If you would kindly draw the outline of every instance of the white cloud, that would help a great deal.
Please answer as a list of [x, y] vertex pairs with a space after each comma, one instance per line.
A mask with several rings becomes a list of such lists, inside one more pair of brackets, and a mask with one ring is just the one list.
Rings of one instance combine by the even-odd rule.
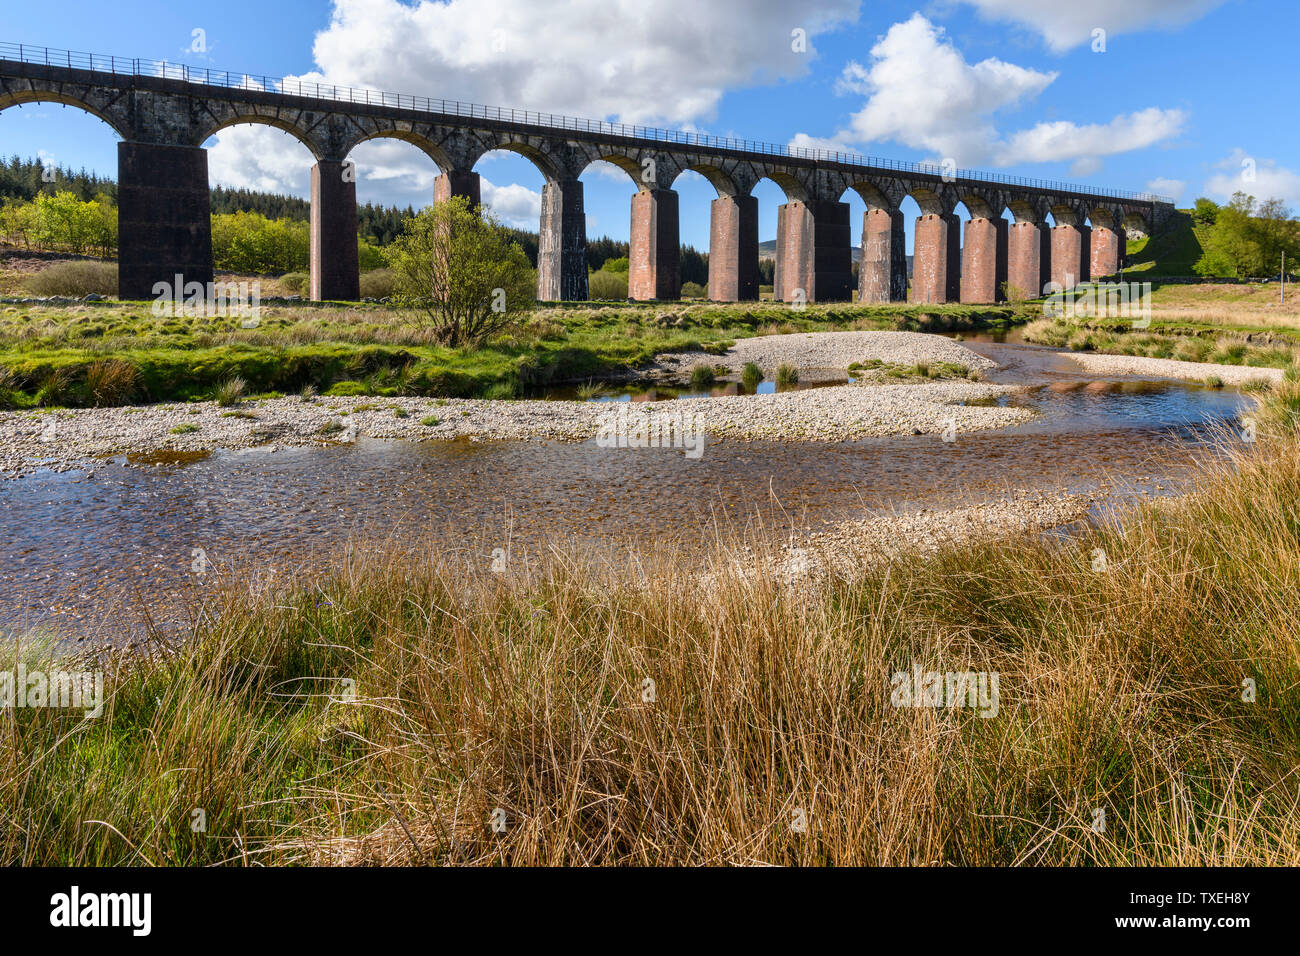
[[[1089, 176], [1100, 170], [1102, 157], [1145, 147], [1179, 134], [1187, 117], [1181, 111], [1150, 108], [1112, 118], [1109, 122], [1083, 125], [1068, 121], [1045, 122], [1004, 136], [995, 125], [994, 114], [1033, 99], [1056, 79], [1059, 74], [1025, 68], [992, 57], [971, 65], [940, 28], [918, 13], [894, 26], [872, 47], [870, 65], [852, 62], [844, 69], [836, 89], [867, 96], [866, 106], [852, 116], [849, 127], [829, 139], [835, 143], [892, 140], [912, 148], [927, 150], [937, 162], [950, 157], [961, 167], [1071, 161], [1073, 176]], [[796, 142], [825, 142], [800, 133]]]
[[1187, 185], [1186, 181], [1157, 177], [1146, 184], [1146, 190], [1155, 194], [1168, 197], [1176, 202], [1181, 199], [1185, 192]]
[[[577, 0], [548, 4], [519, 0], [415, 0], [335, 0], [330, 25], [315, 38], [314, 56], [322, 81], [525, 109], [559, 112], [638, 123], [682, 124], [711, 117], [725, 91], [754, 83], [795, 78], [806, 74], [815, 55], [814, 37], [857, 18], [860, 0], [658, 0]], [[808, 53], [793, 52], [791, 30], [805, 30]]]
[[309, 195], [310, 173], [314, 160], [308, 148], [289, 134], [270, 127], [257, 125], [236, 125], [223, 130], [217, 135], [215, 144], [208, 149], [209, 174], [212, 184], [235, 188], [245, 188], [264, 192], [300, 196]]
[[1204, 190], [1208, 196], [1226, 200], [1239, 191], [1249, 194], [1261, 201], [1277, 198], [1293, 205], [1300, 205], [1300, 173], [1278, 166], [1275, 160], [1252, 156], [1239, 147], [1214, 166], [1221, 171], [1207, 179]]
[[1166, 28], [1190, 22], [1222, 4], [1226, 0], [1088, 0], [1084, 2], [1069, 0], [965, 0], [987, 18], [1018, 23], [1037, 31], [1053, 51], [1062, 52], [1083, 43], [1092, 43], [1094, 29], [1105, 29], [1108, 49], [1111, 37], [1149, 27]]
[[541, 193], [516, 184], [497, 187], [484, 177], [481, 181], [481, 201], [506, 224], [522, 229], [536, 231], [540, 220], [541, 202]]
[[992, 58], [971, 65], [945, 36], [943, 30], [918, 13], [906, 21], [894, 24], [871, 50], [871, 66], [853, 62], [846, 66], [837, 89], [868, 95], [866, 106], [851, 118], [849, 130], [835, 137], [858, 141], [893, 140], [914, 148], [930, 150], [941, 158], [952, 157], [961, 165], [976, 165], [988, 161], [996, 133], [989, 116], [997, 110], [1035, 96], [1053, 82], [1057, 74], [1039, 72]]
[[1027, 130], [1016, 132], [1000, 147], [996, 161], [999, 165], [1084, 159], [1096, 161], [1093, 173], [1100, 165], [1099, 157], [1116, 154], [1146, 147], [1179, 134], [1187, 117], [1181, 110], [1148, 108], [1131, 114], [1117, 116], [1108, 123], [1081, 125], [1064, 121], [1041, 123]]

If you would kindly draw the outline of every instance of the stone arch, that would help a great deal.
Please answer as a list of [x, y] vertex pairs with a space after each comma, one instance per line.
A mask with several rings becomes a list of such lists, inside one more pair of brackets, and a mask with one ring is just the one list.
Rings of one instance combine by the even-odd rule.
[[763, 169], [758, 171], [758, 181], [765, 179], [769, 180], [776, 184], [784, 193], [788, 202], [808, 202], [811, 198], [811, 190], [796, 177], [787, 171], [776, 169]]
[[[651, 184], [643, 181], [642, 175], [644, 168], [642, 164], [644, 158], [639, 151], [623, 150], [600, 150], [591, 156], [590, 160], [579, 170], [579, 176], [596, 162], [605, 162], [627, 173], [633, 184], [639, 190], [651, 188]], [[655, 160], [657, 173], [658, 158], [651, 156]]]
[[479, 131], [469, 137], [453, 152], [448, 144], [442, 144], [453, 166], [460, 166], [467, 171], [472, 170], [486, 153], [501, 150], [515, 153], [529, 160], [539, 171], [547, 183], [576, 179], [582, 168], [573, 159], [566, 145], [552, 142], [536, 136], [490, 131]]
[[971, 190], [960, 190], [957, 196], [957, 202], [965, 207], [970, 219], [1000, 219], [1006, 204], [1002, 197], [991, 191]]
[[455, 167], [453, 161], [446, 150], [429, 138], [413, 130], [396, 128], [392, 129], [380, 129], [366, 133], [351, 140], [345, 147], [344, 156], [350, 155], [356, 147], [364, 143], [380, 139], [392, 139], [402, 141], [413, 145], [428, 157], [442, 173]]
[[204, 132], [197, 136], [191, 145], [202, 146], [211, 138], [226, 129], [239, 125], [259, 125], [268, 126], [289, 134], [307, 148], [316, 162], [327, 157], [327, 152], [309, 133], [290, 119], [273, 114], [251, 113], [232, 113], [226, 117], [216, 118], [214, 124], [203, 128]]
[[863, 201], [868, 211], [881, 210], [888, 212], [896, 211], [898, 203], [880, 186], [888, 184], [879, 184], [870, 180], [858, 179], [849, 183], [847, 188], [855, 192]]
[[906, 194], [912, 198], [920, 209], [923, 216], [930, 215], [948, 215], [952, 213], [956, 204], [955, 197], [949, 195], [941, 188], [934, 188], [924, 185], [912, 185]]
[[669, 187], [673, 188], [681, 174], [688, 171], [697, 173], [705, 178], [716, 190], [719, 198], [738, 196], [740, 192], [734, 179], [723, 169], [719, 166], [704, 162], [697, 162], [692, 164], [683, 165], [677, 170]]
[[1151, 235], [1150, 222], [1140, 209], [1130, 208], [1122, 210], [1123, 216], [1121, 222], [1124, 229], [1130, 238], [1135, 238]]
[[115, 100], [97, 103], [93, 101], [96, 97], [73, 94], [57, 89], [32, 88], [23, 90], [7, 90], [0, 93], [0, 112], [13, 107], [20, 107], [27, 103], [49, 102], [76, 108], [98, 119], [108, 125], [121, 139], [128, 139], [129, 124], [125, 116], [119, 114]]
[[1051, 205], [1049, 210], [1054, 226], [1083, 226], [1088, 215], [1088, 209], [1070, 201], [1055, 200]]
[[1011, 199], [1007, 202], [1007, 206], [1011, 211], [1017, 223], [1026, 223], [1041, 224], [1046, 222], [1050, 208], [1050, 203], [1042, 196], [1024, 196]]

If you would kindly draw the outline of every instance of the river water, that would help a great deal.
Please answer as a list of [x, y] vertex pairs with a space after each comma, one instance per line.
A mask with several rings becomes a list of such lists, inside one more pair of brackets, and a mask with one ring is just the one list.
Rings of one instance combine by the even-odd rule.
[[1214, 445], [1245, 402], [1238, 393], [1190, 385], [1081, 375], [1067, 358], [1045, 349], [968, 338], [966, 344], [1003, 364], [989, 380], [1040, 384], [999, 401], [1032, 407], [1039, 415], [1028, 425], [961, 435], [951, 444], [929, 434], [839, 443], [711, 442], [696, 461], [672, 449], [601, 449], [591, 442], [410, 442], [361, 439], [348, 446], [218, 451], [208, 455], [131, 459], [148, 467], [124, 468], [124, 456], [106, 461], [92, 474], [43, 472], [0, 484], [0, 626], [101, 637], [137, 631], [146, 611], [164, 627], [179, 621], [179, 609], [205, 579], [194, 572], [198, 549], [212, 571], [233, 565], [284, 577], [327, 563], [347, 540], [430, 536], [450, 545], [542, 547], [562, 540], [597, 549], [644, 539], [696, 544], [713, 540], [717, 529], [812, 529], [875, 509], [954, 506], [1015, 490], [1086, 491], [1109, 486], [1124, 495], [1167, 494]]

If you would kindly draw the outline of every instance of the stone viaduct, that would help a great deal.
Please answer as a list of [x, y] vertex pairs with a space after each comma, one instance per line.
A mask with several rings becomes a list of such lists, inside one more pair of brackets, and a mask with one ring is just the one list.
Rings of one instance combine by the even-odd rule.
[[[545, 301], [588, 299], [582, 173], [593, 162], [606, 161], [626, 170], [632, 182], [629, 295], [636, 300], [675, 299], [680, 295], [677, 177], [687, 169], [702, 174], [718, 192], [711, 209], [708, 298], [723, 302], [759, 298], [757, 182], [770, 178], [788, 199], [778, 210], [775, 298], [786, 301], [847, 301], [852, 293], [849, 189], [865, 201], [858, 291], [863, 302], [898, 302], [909, 297], [902, 201], [910, 195], [921, 210], [915, 224], [911, 301], [989, 303], [1003, 300], [1008, 286], [1037, 295], [1049, 280], [1068, 286], [1119, 271], [1127, 231], [1156, 231], [1174, 208], [1160, 197], [782, 146], [371, 91], [232, 74], [152, 61], [116, 58], [0, 43], [0, 111], [32, 102], [60, 102], [96, 115], [118, 133], [119, 293], [122, 298], [151, 299], [155, 282], [212, 281], [206, 140], [235, 123], [261, 123], [289, 132], [311, 150], [311, 299], [346, 300], [359, 297], [355, 176], [347, 157], [359, 143], [387, 136], [415, 144], [439, 166], [434, 201], [460, 195], [479, 202], [478, 159], [492, 150], [511, 150], [532, 160], [543, 176], [537, 296]], [[970, 216], [962, 231], [958, 203]]]

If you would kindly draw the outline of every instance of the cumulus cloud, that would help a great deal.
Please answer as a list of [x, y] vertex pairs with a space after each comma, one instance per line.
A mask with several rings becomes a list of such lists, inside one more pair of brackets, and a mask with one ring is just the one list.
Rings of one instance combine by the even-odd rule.
[[1117, 116], [1108, 123], [1082, 125], [1066, 121], [1041, 123], [1029, 129], [1014, 133], [999, 149], [997, 160], [999, 165], [1084, 159], [1099, 161], [1100, 157], [1143, 148], [1180, 134], [1187, 117], [1181, 110], [1148, 108], [1134, 113]]
[[891, 140], [972, 165], [988, 161], [996, 134], [990, 114], [1038, 95], [1058, 74], [1035, 71], [992, 58], [971, 65], [944, 35], [944, 30], [918, 13], [906, 21], [894, 24], [872, 48], [870, 66], [853, 61], [844, 68], [837, 89], [869, 96], [865, 107], [852, 116], [846, 138], [858, 141]]
[[1178, 180], [1160, 177], [1147, 181], [1146, 190], [1152, 193], [1170, 198], [1176, 202], [1181, 199], [1186, 191], [1187, 183], [1182, 180]]
[[1279, 166], [1275, 160], [1254, 156], [1239, 147], [1215, 165], [1217, 171], [1205, 183], [1204, 191], [1208, 196], [1224, 200], [1230, 199], [1235, 192], [1241, 191], [1253, 196], [1258, 200], [1281, 199], [1292, 205], [1300, 205], [1300, 174], [1287, 168]]
[[540, 219], [541, 205], [541, 193], [517, 184], [496, 186], [484, 177], [481, 181], [481, 200], [494, 214], [507, 224], [521, 229], [536, 230]]
[[1189, 22], [1223, 4], [1226, 0], [1089, 0], [1085, 2], [1068, 2], [1060, 0], [963, 0], [989, 19], [1019, 23], [1039, 33], [1052, 51], [1062, 52], [1083, 43], [1092, 43], [1094, 29], [1105, 29], [1108, 45], [1109, 37], [1150, 27], [1169, 28]]
[[[993, 57], [971, 65], [938, 26], [919, 13], [889, 29], [872, 48], [869, 65], [853, 61], [845, 67], [837, 85], [838, 91], [867, 96], [866, 105], [851, 117], [849, 127], [829, 139], [836, 143], [888, 140], [931, 152], [934, 160], [952, 159], [961, 167], [1070, 161], [1073, 175], [1086, 176], [1099, 171], [1102, 157], [1149, 146], [1179, 134], [1187, 118], [1181, 111], [1150, 108], [1118, 116], [1106, 123], [1080, 124], [1068, 121], [1045, 122], [1004, 136], [996, 127], [994, 114], [1030, 101], [1054, 82], [1059, 74], [1021, 67]], [[795, 140], [815, 142], [814, 138], [801, 134]]]
[[[665, 0], [649, 5], [640, 0], [577, 0], [545, 5], [523, 0], [334, 0], [330, 23], [316, 35], [313, 50], [316, 69], [295, 79], [649, 125], [660, 124], [689, 129], [714, 116], [722, 96], [729, 90], [806, 76], [817, 55], [815, 38], [857, 18], [861, 0]], [[305, 150], [284, 150], [283, 135], [264, 127], [241, 126], [222, 131], [210, 152], [210, 168], [215, 183], [306, 195], [311, 161]], [[419, 207], [431, 196], [432, 167], [417, 173], [411, 165], [421, 160], [372, 140], [356, 150], [361, 192], [378, 183], [371, 200]], [[499, 214], [513, 222], [522, 207], [522, 192], [499, 192]], [[598, 175], [626, 179], [620, 170], [600, 169]], [[805, 41], [799, 53], [792, 33], [798, 29]]]
[[[711, 117], [724, 93], [737, 87], [803, 76], [816, 54], [814, 37], [857, 18], [860, 0], [658, 0], [569, 0], [562, 4], [541, 4], [524, 0], [415, 0], [335, 0], [330, 25], [315, 36], [314, 59], [323, 82], [380, 88], [435, 97], [641, 123], [683, 124]], [[800, 29], [806, 38], [806, 52], [795, 52], [791, 33]]]

